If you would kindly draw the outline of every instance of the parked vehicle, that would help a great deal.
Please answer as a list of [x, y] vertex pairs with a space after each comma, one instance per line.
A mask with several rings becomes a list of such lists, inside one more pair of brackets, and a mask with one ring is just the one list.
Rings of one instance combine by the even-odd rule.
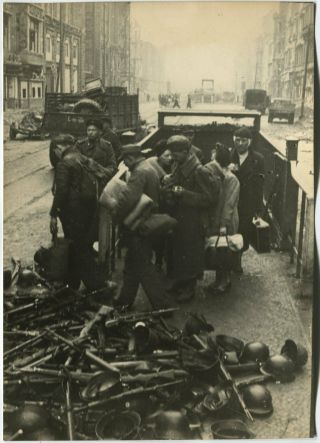
[[235, 102], [236, 96], [235, 98], [235, 93], [230, 91], [224, 91], [222, 94], [222, 101], [224, 102], [231, 103]]
[[[47, 93], [45, 97], [45, 111], [42, 130], [50, 134], [51, 137], [67, 133], [73, 135], [76, 139], [81, 138], [86, 136], [86, 121], [90, 118], [101, 119], [110, 118], [114, 129], [124, 143], [136, 141], [142, 138], [145, 134], [142, 127], [139, 112], [139, 94], [128, 94], [126, 88], [120, 87], [104, 88], [99, 78], [86, 85], [84, 92], [76, 94], [70, 93]], [[53, 142], [51, 142], [49, 151], [50, 163], [55, 167], [57, 160], [55, 153], [55, 147]]]
[[282, 98], [274, 98], [271, 102], [269, 109], [268, 122], [270, 123], [272, 122], [274, 118], [284, 119], [288, 120], [289, 125], [294, 123], [295, 108], [295, 104], [290, 101], [290, 100]]
[[245, 91], [243, 103], [245, 109], [254, 110], [256, 110], [264, 114], [269, 104], [269, 98], [266, 91], [261, 89], [249, 89]]
[[45, 134], [42, 130], [43, 116], [41, 113], [32, 112], [25, 115], [22, 119], [20, 123], [15, 122], [11, 123], [9, 133], [10, 139], [13, 140], [17, 138], [15, 137], [19, 134], [26, 136], [29, 138], [34, 138], [41, 137], [41, 138], [45, 136]]
[[261, 117], [259, 112], [242, 110], [238, 111], [184, 110], [167, 110], [158, 112], [158, 128], [150, 133], [150, 134], [139, 142], [142, 148], [146, 153], [151, 152], [151, 148], [161, 139], [166, 139], [172, 135], [177, 134], [183, 134], [191, 131], [195, 133], [193, 143], [203, 152], [203, 162], [210, 161], [212, 149], [216, 142], [222, 143], [229, 147], [233, 146], [233, 134], [236, 129], [245, 124], [252, 130], [254, 141], [260, 130], [260, 121]]

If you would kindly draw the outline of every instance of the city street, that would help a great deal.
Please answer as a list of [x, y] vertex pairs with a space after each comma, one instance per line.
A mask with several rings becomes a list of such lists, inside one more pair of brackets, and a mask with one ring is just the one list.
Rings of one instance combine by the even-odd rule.
[[[287, 254], [273, 251], [269, 254], [258, 255], [251, 248], [244, 258], [245, 275], [235, 278], [231, 292], [225, 296], [213, 297], [206, 295], [205, 286], [212, 278], [211, 273], [207, 271], [204, 279], [199, 285], [196, 299], [184, 306], [182, 311], [177, 315], [177, 323], [182, 327], [187, 311], [197, 311], [204, 314], [209, 322], [214, 325], [216, 333], [227, 334], [240, 338], [245, 341], [262, 341], [269, 345], [271, 354], [277, 354], [288, 337], [306, 346], [311, 353], [311, 299], [299, 299], [299, 289]], [[5, 142], [4, 148], [4, 265], [9, 267], [11, 256], [19, 257], [24, 265], [32, 264], [34, 252], [42, 245], [50, 244], [49, 223], [49, 211], [52, 200], [51, 190], [53, 175], [53, 171], [49, 163], [48, 149], [49, 141], [16, 140]], [[311, 359], [309, 354], [309, 362], [296, 376], [296, 380], [290, 384], [268, 384], [273, 397], [274, 414], [262, 420], [257, 419], [250, 427], [258, 438], [303, 438], [309, 435], [311, 380]], [[278, 140], [279, 144], [286, 146], [283, 137], [287, 134], [296, 134], [303, 131], [299, 122], [292, 126], [276, 123], [267, 125], [265, 115], [262, 120], [262, 131]], [[159, 106], [155, 103], [141, 104], [141, 116], [151, 124], [156, 123], [156, 112]], [[121, 264], [117, 263], [114, 279], [120, 282], [121, 274]], [[142, 293], [137, 302], [138, 308], [146, 309], [145, 299]], [[311, 138], [311, 131], [303, 127], [305, 138]], [[205, 438], [211, 438], [210, 429], [204, 429]]]

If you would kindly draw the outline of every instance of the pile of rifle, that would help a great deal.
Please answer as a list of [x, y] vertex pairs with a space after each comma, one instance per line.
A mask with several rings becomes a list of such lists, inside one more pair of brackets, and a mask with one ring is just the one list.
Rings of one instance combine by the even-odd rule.
[[[232, 390], [239, 408], [239, 415], [252, 419], [231, 376], [224, 364], [218, 349], [207, 345], [208, 336], [212, 336], [213, 327], [204, 319], [192, 314], [182, 331], [169, 325], [163, 318], [168, 314], [173, 314], [176, 308], [147, 312], [127, 312], [115, 309], [101, 302], [101, 293], [105, 294], [105, 289], [88, 293], [73, 290], [66, 286], [55, 288], [35, 274], [29, 280], [33, 284], [20, 286], [18, 278], [4, 293], [4, 421], [7, 440], [59, 440], [131, 439], [151, 439], [164, 437], [154, 426], [150, 417], [157, 415], [157, 411], [184, 410], [196, 438], [201, 438], [203, 410], [195, 419], [194, 410], [208, 392], [208, 388], [223, 384]], [[115, 435], [110, 427], [101, 425], [114, 414], [121, 418], [130, 411], [135, 415], [135, 424], [120, 426]], [[138, 433], [132, 433], [131, 425]]]

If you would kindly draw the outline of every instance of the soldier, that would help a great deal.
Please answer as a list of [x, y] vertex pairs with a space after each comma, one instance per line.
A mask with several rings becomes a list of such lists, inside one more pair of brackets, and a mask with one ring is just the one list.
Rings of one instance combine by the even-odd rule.
[[102, 122], [102, 138], [111, 144], [114, 151], [115, 156], [116, 160], [118, 160], [120, 156], [121, 150], [121, 144], [120, 140], [118, 136], [112, 128], [112, 122], [110, 118], [106, 117]]
[[[165, 288], [160, 276], [152, 262], [152, 245], [151, 241], [148, 237], [142, 236], [136, 231], [131, 231], [123, 226], [123, 232], [124, 240], [128, 249], [126, 255], [123, 281], [123, 285], [118, 298], [114, 301], [116, 305], [125, 306], [130, 306], [134, 303], [140, 283], [143, 288], [153, 308], [158, 309], [164, 308], [169, 306], [166, 297]], [[120, 196], [117, 204], [113, 212], [115, 220], [121, 223], [134, 207], [144, 193], [153, 200], [155, 210], [157, 210], [159, 203], [160, 185], [158, 175], [154, 168], [146, 161], [141, 152], [140, 146], [136, 145], [128, 145], [122, 148], [122, 153], [121, 158], [129, 169], [131, 173], [127, 185], [127, 190], [124, 194]]]
[[171, 176], [164, 177], [164, 190], [169, 205], [171, 202], [171, 214], [178, 222], [172, 241], [172, 275], [173, 283], [171, 289], [172, 295], [176, 297], [176, 301], [181, 302], [191, 299], [195, 294], [195, 290], [197, 279], [202, 277], [204, 269], [204, 250], [205, 232], [209, 225], [209, 213], [218, 201], [220, 190], [220, 183], [207, 167], [202, 166], [195, 154], [191, 150], [191, 142], [186, 136], [177, 135], [169, 138], [166, 145], [170, 150], [177, 166]]
[[71, 248], [68, 284], [75, 289], [79, 288], [81, 279], [88, 288], [93, 289], [92, 275], [89, 274], [95, 269], [94, 255], [92, 246], [93, 242], [91, 235], [94, 219], [96, 207], [96, 200], [94, 195], [92, 198], [83, 198], [83, 179], [84, 173], [82, 163], [81, 155], [74, 145], [74, 138], [70, 135], [65, 135], [56, 138], [55, 142], [58, 148], [61, 152], [61, 159], [58, 163], [55, 171], [54, 190], [54, 198], [50, 213], [51, 218], [50, 223], [50, 230], [53, 236], [56, 236], [58, 231], [58, 217], [62, 225], [64, 237], [72, 241]]
[[[239, 232], [243, 235], [244, 244], [242, 252], [244, 252], [249, 248], [249, 243], [252, 227], [252, 222], [253, 218], [261, 213], [263, 205], [264, 164], [264, 157], [259, 153], [254, 151], [252, 144], [252, 135], [250, 130], [244, 126], [235, 131], [233, 139], [235, 148], [232, 153], [232, 161], [234, 165], [234, 172], [240, 183], [240, 192], [238, 208], [239, 216]], [[241, 262], [242, 253], [238, 255], [238, 262], [235, 271], [239, 273], [243, 273]]]
[[82, 154], [90, 158], [101, 165], [105, 170], [106, 177], [105, 182], [107, 183], [114, 174], [117, 168], [115, 156], [111, 143], [107, 141], [102, 138], [102, 131], [103, 129], [101, 121], [92, 119], [87, 121], [86, 125], [87, 129], [87, 137], [84, 139], [77, 142], [76, 146], [80, 152]]

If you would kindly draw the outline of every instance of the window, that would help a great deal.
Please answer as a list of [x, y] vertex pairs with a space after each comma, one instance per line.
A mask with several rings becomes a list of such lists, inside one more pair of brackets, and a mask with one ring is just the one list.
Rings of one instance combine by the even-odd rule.
[[22, 98], [27, 98], [27, 90], [28, 89], [24, 88], [22, 90]]
[[41, 91], [41, 87], [38, 87], [38, 98], [41, 98], [41, 94], [42, 96]]
[[58, 35], [56, 42], [56, 62], [59, 62], [60, 58], [60, 38]]
[[59, 18], [59, 11], [58, 13], [59, 4], [57, 3], [53, 3], [53, 17], [57, 19]]
[[39, 53], [39, 23], [38, 21], [31, 18], [29, 18], [29, 50], [35, 52]]
[[77, 49], [77, 43], [74, 43], [73, 48], [73, 58], [76, 59], [77, 59], [78, 52]]
[[51, 53], [51, 38], [48, 34], [46, 37], [46, 51], [47, 53]]
[[35, 98], [36, 96], [36, 88], [34, 87], [32, 87], [32, 97]]
[[8, 14], [4, 13], [3, 24], [4, 22], [3, 33], [3, 38], [4, 50], [10, 50], [10, 17]]

